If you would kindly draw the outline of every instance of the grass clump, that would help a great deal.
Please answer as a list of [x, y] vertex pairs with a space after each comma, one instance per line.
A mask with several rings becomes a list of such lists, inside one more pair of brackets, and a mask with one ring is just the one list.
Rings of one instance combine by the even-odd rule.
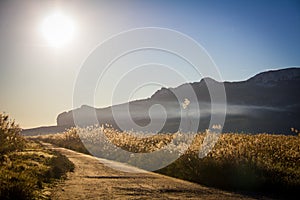
[[71, 128], [62, 133], [55, 134], [51, 134], [38, 136], [32, 136], [27, 138], [29, 138], [36, 141], [42, 141], [44, 142], [53, 144], [57, 146], [70, 149], [81, 153], [90, 154], [83, 144], [78, 134], [77, 133], [77, 129], [75, 128]]
[[25, 147], [25, 142], [24, 138], [20, 135], [21, 129], [15, 122], [10, 119], [8, 115], [0, 113], [0, 161], [2, 156], [6, 153], [13, 151], [21, 150]]
[[261, 134], [254, 135], [248, 134], [237, 134], [232, 133], [228, 134], [222, 134], [211, 152], [205, 158], [199, 158], [198, 153], [199, 149], [205, 135], [203, 134], [198, 135], [188, 151], [172, 164], [162, 169], [157, 172], [164, 174], [218, 188], [237, 191], [256, 192], [269, 194], [280, 197], [292, 196], [299, 193], [297, 191], [300, 185], [300, 138], [296, 136]]
[[0, 113], [0, 131], [1, 142], [0, 179], [0, 199], [6, 200], [15, 199], [21, 200], [34, 199], [49, 199], [50, 197], [43, 194], [43, 190], [51, 185], [53, 181], [64, 176], [66, 172], [74, 170], [74, 165], [64, 156], [56, 152], [44, 149], [41, 145], [35, 142], [27, 140], [20, 135], [20, 130], [14, 122], [9, 120], [8, 116]]

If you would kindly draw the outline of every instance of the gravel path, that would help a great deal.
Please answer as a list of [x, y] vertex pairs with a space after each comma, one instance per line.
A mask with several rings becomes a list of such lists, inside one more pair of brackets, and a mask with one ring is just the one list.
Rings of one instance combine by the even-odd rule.
[[[240, 195], [206, 187], [185, 181], [145, 171], [116, 162], [103, 159], [100, 159], [63, 148], [57, 148], [45, 143], [48, 148], [54, 149], [67, 156], [75, 165], [75, 171], [67, 174], [67, 179], [59, 183], [52, 193], [52, 199], [56, 200], [75, 199], [80, 199], [84, 200], [89, 199], [251, 199], [251, 198]], [[122, 172], [106, 166], [108, 164], [112, 164], [117, 167], [124, 169], [129, 172]]]

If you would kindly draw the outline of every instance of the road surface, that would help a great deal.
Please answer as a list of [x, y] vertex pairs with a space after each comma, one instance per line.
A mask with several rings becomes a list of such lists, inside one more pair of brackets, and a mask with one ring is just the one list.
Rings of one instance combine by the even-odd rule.
[[[98, 158], [63, 148], [54, 147], [49, 144], [44, 144], [49, 148], [58, 151], [69, 158], [75, 165], [75, 171], [67, 174], [67, 179], [59, 183], [52, 191], [52, 199], [56, 200], [83, 199], [83, 200], [90, 199], [252, 199], [249, 197], [206, 187], [193, 183], [145, 171], [116, 162]], [[116, 167], [129, 172], [124, 172], [113, 169], [107, 166], [107, 164], [113, 164], [115, 169]]]

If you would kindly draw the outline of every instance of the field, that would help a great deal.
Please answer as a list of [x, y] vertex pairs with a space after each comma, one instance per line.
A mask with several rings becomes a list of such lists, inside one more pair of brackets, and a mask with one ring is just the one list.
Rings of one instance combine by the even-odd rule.
[[[159, 134], [152, 136], [144, 137], [138, 137], [142, 134], [133, 132], [120, 132], [108, 126], [106, 127], [92, 127], [84, 129], [77, 128], [73, 128], [63, 133], [51, 135], [39, 136], [31, 139], [44, 141], [85, 153], [90, 153], [97, 156], [124, 162], [145, 168], [165, 162], [165, 158], [159, 156], [146, 160], [132, 153], [146, 153], [154, 152], [164, 147], [169, 144], [173, 148], [165, 148], [164, 151], [172, 151], [172, 155], [178, 155], [179, 158], [173, 163], [158, 170], [156, 172], [202, 184], [213, 187], [246, 193], [261, 193], [275, 197], [286, 198], [296, 194], [299, 197], [298, 189], [300, 185], [300, 136], [273, 135], [269, 134], [258, 134], [254, 135], [229, 133], [220, 135], [219, 139], [211, 151], [203, 158], [199, 158], [199, 150], [204, 138], [209, 132], [196, 134], [191, 144], [183, 143], [185, 137], [189, 137], [188, 135], [180, 133], [170, 134]], [[129, 157], [124, 154], [120, 153], [119, 148], [132, 152]]]
[[0, 199], [16, 199], [20, 200], [31, 199], [50, 199], [50, 189], [53, 183], [64, 176], [66, 172], [74, 170], [73, 164], [64, 156], [56, 152], [44, 149], [40, 143], [29, 141], [20, 135], [20, 128], [14, 122], [10, 120], [8, 116], [0, 113], [0, 189]]

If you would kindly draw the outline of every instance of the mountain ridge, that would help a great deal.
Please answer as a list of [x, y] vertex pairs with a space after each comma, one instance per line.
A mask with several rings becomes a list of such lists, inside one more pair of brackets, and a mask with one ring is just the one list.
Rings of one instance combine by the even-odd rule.
[[[166, 109], [167, 117], [166, 123], [161, 132], [174, 132], [178, 131], [178, 124], [181, 120], [173, 114], [180, 112], [180, 107], [183, 99], [191, 94], [187, 88], [193, 88], [196, 95], [201, 112], [206, 113], [206, 116], [200, 119], [199, 128], [199, 132], [207, 128], [209, 119], [211, 113], [209, 114], [211, 99], [207, 84], [212, 89], [216, 86], [223, 84], [226, 92], [227, 108], [226, 118], [224, 126], [224, 131], [229, 132], [235, 131], [256, 133], [263, 132], [277, 133], [288, 132], [291, 127], [299, 127], [300, 119], [298, 112], [300, 109], [300, 94], [296, 93], [300, 90], [300, 68], [292, 68], [288, 68], [276, 70], [271, 70], [259, 73], [244, 81], [228, 82], [220, 82], [208, 77], [203, 78], [199, 82], [185, 83], [174, 88], [162, 88], [153, 93], [150, 98], [133, 101], [104, 108], [94, 108], [90, 106], [84, 105], [79, 108], [66, 112], [60, 113], [57, 118], [57, 124], [59, 127], [66, 126], [70, 127], [75, 125], [73, 115], [77, 113], [80, 117], [79, 121], [82, 121], [82, 126], [91, 125], [99, 122], [100, 124], [109, 123], [118, 129], [118, 126], [113, 117], [112, 109], [118, 108], [118, 114], [122, 115], [122, 109], [124, 110], [125, 106], [129, 106], [131, 115], [134, 122], [141, 126], [144, 126], [150, 123], [149, 109], [155, 104], [160, 104]], [[97, 119], [92, 119], [95, 114]]]

